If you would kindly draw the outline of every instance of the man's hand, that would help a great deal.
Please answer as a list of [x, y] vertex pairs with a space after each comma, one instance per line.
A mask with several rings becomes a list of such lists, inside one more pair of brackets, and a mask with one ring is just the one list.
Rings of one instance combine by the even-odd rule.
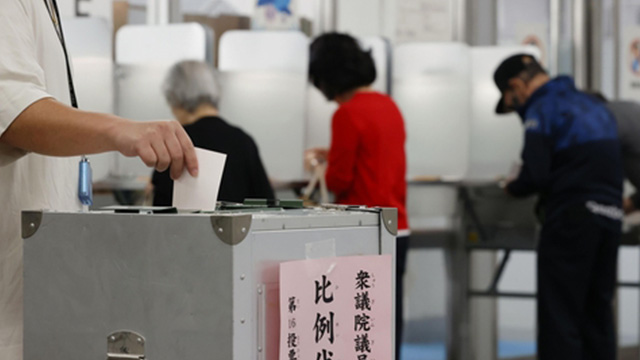
[[512, 179], [501, 179], [500, 181], [499, 179], [498, 185], [503, 191], [506, 195], [511, 197], [512, 195], [508, 190], [508, 188], [509, 184], [514, 180]]
[[628, 198], [624, 198], [623, 203], [623, 209], [625, 214], [629, 214], [634, 212], [637, 210], [631, 198], [626, 197]]
[[193, 177], [198, 175], [198, 164], [193, 144], [181, 125], [176, 121], [134, 122], [113, 115], [87, 112], [70, 107], [50, 98], [44, 98], [27, 107], [0, 136], [0, 142], [16, 148], [50, 156], [70, 156], [100, 153], [110, 151], [118, 151], [126, 156], [139, 156], [145, 164], [162, 172], [171, 166], [171, 177], [175, 179], [181, 176], [185, 167]]
[[196, 177], [198, 173], [198, 163], [193, 143], [180, 124], [176, 121], [165, 121], [143, 122], [123, 121], [112, 127], [112, 137], [117, 151], [128, 157], [139, 156], [147, 166], [152, 167], [159, 171], [166, 171], [170, 166], [171, 178], [178, 179], [186, 168], [191, 175]]

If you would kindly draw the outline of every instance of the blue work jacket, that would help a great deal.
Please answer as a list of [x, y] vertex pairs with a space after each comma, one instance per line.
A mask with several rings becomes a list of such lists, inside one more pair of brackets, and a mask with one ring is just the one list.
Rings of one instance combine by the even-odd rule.
[[563, 209], [583, 203], [600, 207], [592, 211], [615, 220], [621, 218], [623, 171], [616, 122], [612, 115], [600, 101], [585, 93], [577, 90], [571, 77], [561, 76], [551, 80], [533, 93], [526, 103], [518, 112], [523, 120], [525, 136], [522, 154], [522, 169], [517, 179], [508, 185], [507, 190], [512, 196], [523, 197], [538, 193], [544, 198], [545, 216], [547, 220], [560, 215]]

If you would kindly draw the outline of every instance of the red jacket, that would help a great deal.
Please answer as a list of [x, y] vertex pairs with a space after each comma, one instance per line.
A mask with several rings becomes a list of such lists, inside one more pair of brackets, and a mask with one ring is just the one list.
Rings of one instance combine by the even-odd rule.
[[398, 230], [408, 230], [408, 224], [406, 206], [406, 166], [405, 143], [406, 136], [403, 118], [398, 108], [390, 97], [376, 92], [358, 92], [353, 98], [339, 107], [332, 119], [332, 137], [326, 176], [327, 186], [336, 195], [336, 203], [340, 204], [393, 207], [398, 209]]

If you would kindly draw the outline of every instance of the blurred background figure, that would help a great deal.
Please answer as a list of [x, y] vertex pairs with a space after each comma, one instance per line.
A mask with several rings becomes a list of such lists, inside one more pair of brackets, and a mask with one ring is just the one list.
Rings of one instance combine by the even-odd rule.
[[406, 162], [405, 145], [406, 135], [403, 117], [393, 100], [388, 96], [375, 91], [370, 87], [376, 78], [376, 71], [370, 51], [364, 51], [355, 39], [345, 34], [329, 33], [316, 38], [310, 46], [310, 64], [309, 71], [310, 81], [331, 101], [335, 101], [339, 106], [332, 119], [331, 144], [330, 149], [313, 149], [308, 151], [305, 159], [314, 159], [318, 162], [327, 162], [326, 183], [335, 196], [335, 203], [342, 204], [393, 207], [398, 209], [398, 226], [396, 276], [396, 359], [400, 359], [399, 350], [402, 342], [403, 310], [403, 276], [405, 272], [409, 235], [406, 205]]
[[[171, 68], [165, 80], [162, 90], [176, 120], [182, 124], [196, 147], [202, 148], [227, 154], [227, 158], [218, 197], [221, 201], [242, 202], [248, 198], [257, 198], [274, 199], [274, 194], [261, 160], [257, 145], [251, 137], [241, 129], [231, 125], [218, 116], [218, 103], [220, 95], [220, 88], [213, 69], [202, 61], [184, 61], [178, 63]], [[152, 180], [154, 194], [153, 206], [168, 206], [172, 205], [173, 182], [168, 173], [155, 171]]]
[[637, 191], [640, 189], [640, 103], [620, 100], [609, 101], [599, 91], [592, 94], [602, 101], [606, 103], [606, 107], [611, 111], [617, 123], [619, 136], [622, 152], [622, 158], [625, 175], [634, 187], [636, 191], [630, 196], [624, 198], [623, 205], [624, 212], [629, 214], [640, 209], [640, 192]]
[[600, 101], [576, 89], [574, 80], [569, 76], [550, 77], [533, 56], [525, 54], [516, 54], [504, 60], [494, 73], [494, 80], [502, 96], [495, 113], [517, 112], [522, 121], [525, 135], [521, 170], [517, 178], [507, 184], [505, 190], [511, 196], [522, 198], [541, 193], [544, 199], [542, 225], [538, 247], [537, 276], [538, 358], [543, 360], [556, 359], [616, 359], [616, 342], [613, 307], [616, 284], [617, 254], [621, 233], [623, 172], [616, 124], [613, 117]]

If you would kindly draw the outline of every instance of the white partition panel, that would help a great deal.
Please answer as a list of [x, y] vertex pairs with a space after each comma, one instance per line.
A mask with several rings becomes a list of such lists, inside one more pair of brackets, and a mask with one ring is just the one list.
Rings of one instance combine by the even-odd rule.
[[391, 72], [391, 54], [392, 52], [390, 42], [384, 38], [375, 36], [370, 36], [368, 37], [357, 38], [361, 45], [366, 50], [370, 50], [375, 64], [377, 74], [376, 79], [372, 86], [374, 90], [384, 93], [389, 93], [389, 83]]
[[317, 148], [315, 147], [327, 148], [330, 146], [331, 138], [331, 122], [333, 115], [339, 106], [334, 102], [328, 101], [324, 95], [311, 84], [307, 84], [306, 133], [305, 148]]
[[395, 98], [404, 116], [408, 135], [407, 144], [408, 174], [410, 179], [425, 177], [458, 180], [465, 174], [468, 162], [469, 127], [470, 75], [469, 49], [467, 45], [455, 43], [418, 43], [397, 46], [394, 55], [393, 88]]
[[[311, 84], [309, 84], [307, 95], [307, 115], [306, 138], [305, 144], [306, 148], [323, 147], [328, 147], [330, 144], [330, 130], [332, 115], [337, 109], [337, 104], [327, 101], [325, 97]], [[391, 59], [391, 47], [388, 41], [384, 38], [371, 36], [358, 39], [365, 50], [370, 50], [375, 63], [377, 75], [376, 79], [372, 86], [377, 92], [388, 93], [390, 84], [389, 79], [391, 71], [390, 67]]]
[[472, 75], [472, 81], [470, 151], [469, 169], [466, 178], [473, 181], [494, 181], [507, 175], [513, 165], [520, 162], [520, 155], [522, 148], [524, 135], [520, 119], [515, 113], [504, 115], [495, 115], [495, 107], [500, 98], [500, 94], [493, 80], [493, 74], [498, 65], [509, 56], [519, 53], [529, 53], [538, 57], [537, 49], [530, 47], [476, 47], [471, 49]]
[[[161, 91], [161, 85], [170, 67], [177, 62], [187, 60], [211, 61], [213, 38], [211, 31], [198, 24], [187, 23], [153, 26], [132, 25], [124, 26], [118, 32], [116, 38], [116, 62], [117, 66], [116, 89], [116, 114], [134, 120], [172, 120], [173, 116]], [[148, 177], [151, 172], [139, 159], [117, 156], [111, 171], [113, 175], [127, 178]]]
[[130, 119], [142, 121], [153, 120], [168, 120], [173, 118], [170, 107], [167, 103], [162, 92], [161, 87], [169, 69], [172, 64], [166, 63], [150, 63], [146, 64], [138, 64], [118, 65], [117, 90], [118, 95], [117, 110], [119, 115]]
[[304, 124], [307, 83], [308, 53], [308, 39], [300, 32], [269, 32], [229, 31], [224, 34], [220, 41], [219, 68], [221, 76], [222, 97], [219, 105], [221, 115], [231, 123], [244, 129], [256, 140], [269, 177], [278, 181], [294, 181], [304, 178], [303, 160], [305, 128]]
[[[111, 28], [105, 19], [99, 18], [66, 18], [63, 22], [67, 48], [73, 69], [75, 90], [80, 110], [107, 113], [114, 113], [114, 66], [112, 58], [112, 39]], [[102, 154], [89, 156], [92, 165], [94, 182], [107, 178], [114, 154]]]
[[196, 23], [181, 23], [166, 25], [126, 25], [119, 30], [116, 36], [116, 60], [118, 64], [123, 64], [168, 63], [172, 64], [184, 60], [200, 60], [212, 62], [212, 31]]

